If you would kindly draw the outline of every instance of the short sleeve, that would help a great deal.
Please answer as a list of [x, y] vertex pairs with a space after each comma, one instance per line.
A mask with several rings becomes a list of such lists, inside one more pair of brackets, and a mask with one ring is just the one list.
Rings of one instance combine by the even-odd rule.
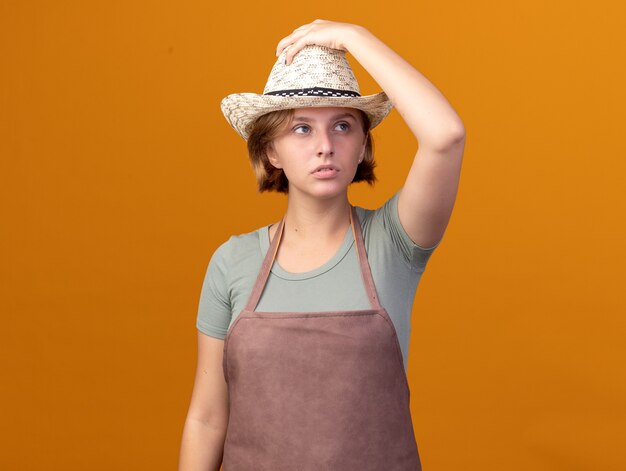
[[434, 250], [440, 245], [441, 240], [433, 246], [426, 248], [418, 245], [414, 243], [401, 224], [398, 211], [398, 202], [400, 191], [390, 198], [383, 206], [376, 211], [375, 217], [384, 228], [390, 237], [392, 243], [401, 254], [406, 263], [414, 270], [421, 272], [425, 269], [427, 263]]
[[207, 335], [220, 339], [224, 339], [228, 330], [232, 316], [230, 299], [227, 278], [227, 270], [226, 255], [227, 249], [226, 244], [222, 244], [214, 253], [209, 262], [203, 283], [199, 303], [196, 325], [197, 329]]

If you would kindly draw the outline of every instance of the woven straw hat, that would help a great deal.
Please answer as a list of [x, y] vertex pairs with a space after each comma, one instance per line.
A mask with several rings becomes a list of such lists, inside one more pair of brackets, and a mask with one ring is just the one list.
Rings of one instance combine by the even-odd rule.
[[240, 136], [247, 140], [253, 123], [258, 117], [273, 111], [309, 107], [347, 107], [363, 110], [370, 119], [372, 128], [379, 124], [391, 110], [392, 104], [384, 92], [367, 96], [360, 96], [358, 84], [345, 55], [345, 51], [310, 44], [301, 49], [295, 56], [291, 64], [285, 65], [286, 48], [281, 54], [273, 67], [262, 95], [251, 93], [241, 93], [228, 95], [221, 101], [221, 109], [227, 120]]

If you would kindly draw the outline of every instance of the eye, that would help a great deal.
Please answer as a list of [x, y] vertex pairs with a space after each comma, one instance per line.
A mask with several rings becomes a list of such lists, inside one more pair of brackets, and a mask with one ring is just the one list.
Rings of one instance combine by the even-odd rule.
[[297, 134], [307, 134], [310, 132], [310, 128], [308, 125], [300, 124], [291, 129], [293, 130], [292, 131]]
[[350, 130], [350, 124], [346, 122], [340, 122], [335, 125], [335, 130], [342, 132], [345, 132]]

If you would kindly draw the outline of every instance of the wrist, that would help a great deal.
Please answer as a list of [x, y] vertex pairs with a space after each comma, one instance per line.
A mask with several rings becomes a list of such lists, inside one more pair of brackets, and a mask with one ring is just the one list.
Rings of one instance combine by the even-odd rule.
[[343, 48], [349, 52], [354, 55], [354, 50], [357, 50], [361, 44], [375, 37], [371, 32], [364, 27], [359, 25], [350, 25], [346, 32], [344, 43], [342, 44]]
[[369, 32], [367, 29], [359, 25], [351, 24], [347, 25], [343, 43], [341, 44], [342, 48], [350, 52], [352, 48], [366, 36]]

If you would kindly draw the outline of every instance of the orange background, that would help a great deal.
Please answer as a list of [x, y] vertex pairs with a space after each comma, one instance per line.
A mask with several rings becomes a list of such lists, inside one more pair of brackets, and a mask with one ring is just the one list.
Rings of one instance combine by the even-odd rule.
[[[521, 1], [299, 2], [89, 1], [32, 1], [0, 3], [0, 198], [2, 426], [0, 469], [175, 470], [182, 429], [192, 389], [196, 350], [195, 318], [202, 281], [211, 252], [232, 234], [248, 232], [278, 219], [286, 206], [282, 195], [257, 195], [242, 140], [229, 128], [218, 107], [222, 97], [232, 92], [261, 91], [273, 62], [276, 42], [294, 28], [317, 17], [363, 24], [416, 66], [446, 95], [466, 125], [467, 143], [457, 203], [441, 246], [434, 253], [418, 290], [414, 312], [409, 374], [415, 430], [425, 471], [480, 470], [626, 470], [626, 301], [624, 297], [625, 142], [624, 137], [624, 7], [618, 1], [565, 2]], [[379, 206], [401, 186], [417, 145], [395, 111], [375, 132], [380, 180], [374, 190], [362, 184], [350, 191], [354, 205]], [[355, 65], [365, 95], [380, 89]]]

